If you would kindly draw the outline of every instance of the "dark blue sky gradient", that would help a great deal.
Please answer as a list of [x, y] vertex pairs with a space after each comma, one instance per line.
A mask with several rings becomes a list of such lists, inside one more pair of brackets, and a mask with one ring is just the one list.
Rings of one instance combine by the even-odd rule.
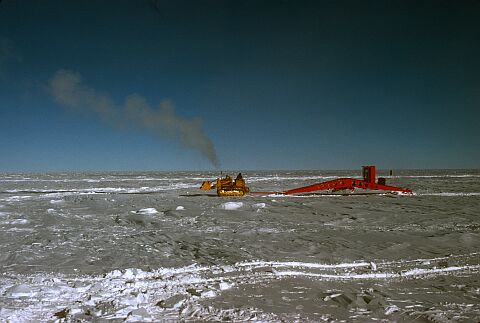
[[120, 106], [130, 94], [142, 95], [154, 108], [164, 99], [170, 100], [179, 116], [202, 119], [205, 132], [214, 144], [223, 169], [357, 169], [363, 164], [374, 164], [381, 168], [480, 168], [480, 1], [155, 1], [24, 1], [2, 0], [0, 7], [0, 171], [111, 170], [153, 170], [214, 169], [210, 162], [196, 150], [185, 149], [172, 138], [154, 136], [146, 131], [111, 127], [94, 114], [69, 110], [57, 104], [48, 91], [48, 83], [59, 69], [65, 69], [81, 74], [84, 85], [110, 97]]

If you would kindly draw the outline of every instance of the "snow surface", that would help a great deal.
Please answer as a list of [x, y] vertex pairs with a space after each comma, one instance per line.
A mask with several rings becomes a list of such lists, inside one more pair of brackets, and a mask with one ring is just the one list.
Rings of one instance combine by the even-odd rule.
[[156, 214], [159, 213], [156, 208], [151, 207], [149, 208], [143, 208], [137, 211], [136, 213], [148, 215]]
[[[52, 322], [65, 315], [67, 322], [117, 321], [136, 322], [183, 321], [230, 321], [293, 322], [450, 321], [477, 322], [480, 318], [478, 277], [480, 272], [480, 248], [478, 211], [480, 207], [480, 173], [476, 171], [419, 171], [395, 171], [395, 176], [387, 177], [389, 184], [413, 189], [416, 195], [344, 196], [340, 195], [268, 196], [247, 195], [239, 198], [221, 198], [197, 189], [202, 181], [214, 178], [219, 174], [198, 172], [154, 173], [0, 174], [0, 322]], [[284, 172], [243, 172], [251, 191], [276, 192], [338, 177], [359, 177], [359, 171], [324, 172], [320, 171]]]
[[222, 209], [229, 210], [236, 210], [242, 208], [244, 204], [242, 203], [244, 202], [227, 202], [220, 205], [221, 210]]
[[[100, 276], [40, 274], [16, 276], [5, 279], [0, 291], [9, 301], [11, 305], [2, 308], [0, 314], [4, 319], [13, 321], [32, 320], [52, 320], [56, 312], [66, 309], [70, 318], [90, 320], [96, 317], [107, 319], [122, 319], [148, 321], [154, 321], [160, 318], [176, 317], [179, 313], [182, 318], [223, 319], [235, 312], [235, 319], [245, 320], [251, 317], [251, 311], [218, 311], [213, 313], [202, 305], [204, 299], [214, 299], [229, 291], [241, 292], [239, 287], [254, 284], [272, 282], [297, 277], [306, 277], [328, 281], [361, 280], [359, 281], [417, 279], [431, 275], [444, 275], [458, 271], [479, 273], [480, 266], [455, 266], [444, 268], [416, 268], [403, 272], [370, 272], [362, 273], [349, 271], [356, 268], [368, 270], [363, 262], [332, 264], [289, 262], [240, 262], [232, 266], [202, 266], [194, 265], [177, 268], [161, 268], [151, 271], [134, 268], [115, 270]], [[385, 315], [390, 315], [401, 310], [396, 304], [386, 304], [383, 309]], [[343, 297], [344, 293], [332, 293], [324, 297], [325, 302]], [[264, 320], [277, 320], [275, 315], [263, 315]], [[382, 264], [381, 270], [389, 269], [388, 264]], [[21, 307], [16, 299], [24, 303]]]

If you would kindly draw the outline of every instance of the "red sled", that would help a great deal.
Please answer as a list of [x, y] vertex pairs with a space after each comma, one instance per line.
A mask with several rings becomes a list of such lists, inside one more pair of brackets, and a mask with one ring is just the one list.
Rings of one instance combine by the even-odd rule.
[[359, 188], [366, 190], [379, 190], [392, 192], [409, 193], [413, 192], [409, 189], [386, 185], [386, 178], [380, 177], [376, 182], [376, 175], [375, 166], [363, 166], [363, 180], [361, 180], [350, 178], [340, 178], [303, 187], [292, 189], [281, 193], [287, 195], [302, 193], [330, 190], [334, 192], [342, 190], [350, 190], [352, 191]]

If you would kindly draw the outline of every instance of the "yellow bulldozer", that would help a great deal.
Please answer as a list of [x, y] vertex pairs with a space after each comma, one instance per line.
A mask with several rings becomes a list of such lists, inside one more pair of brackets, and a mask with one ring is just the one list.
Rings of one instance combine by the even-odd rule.
[[217, 178], [215, 185], [212, 181], [204, 181], [200, 188], [203, 190], [210, 190], [216, 188], [218, 196], [243, 196], [249, 192], [249, 188], [245, 185], [245, 181], [240, 172], [234, 180], [228, 175], [223, 178]]

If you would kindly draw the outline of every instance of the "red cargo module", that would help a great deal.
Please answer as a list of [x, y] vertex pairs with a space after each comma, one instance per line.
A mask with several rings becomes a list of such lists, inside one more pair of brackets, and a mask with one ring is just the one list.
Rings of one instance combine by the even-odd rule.
[[375, 166], [363, 166], [363, 180], [359, 180], [350, 178], [341, 178], [294, 189], [288, 190], [281, 193], [287, 195], [317, 191], [328, 190], [332, 190], [333, 192], [341, 190], [353, 190], [359, 188], [369, 190], [378, 190], [408, 193], [412, 193], [411, 189], [407, 189], [393, 186], [384, 185], [386, 184], [385, 178], [378, 178], [378, 182], [375, 181], [376, 172], [375, 171]]

